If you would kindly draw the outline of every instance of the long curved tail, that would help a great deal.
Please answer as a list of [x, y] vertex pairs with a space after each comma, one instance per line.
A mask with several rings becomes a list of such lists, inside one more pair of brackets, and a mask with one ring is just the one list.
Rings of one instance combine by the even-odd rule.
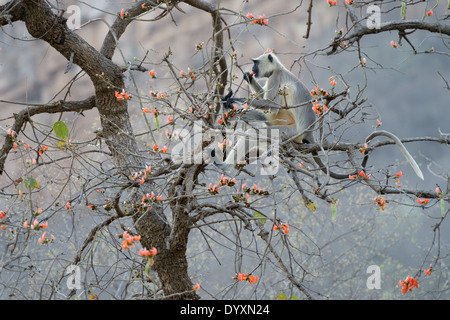
[[414, 159], [403, 144], [398, 137], [391, 133], [383, 130], [379, 130], [381, 131], [376, 131], [370, 134], [366, 139], [366, 143], [374, 138], [378, 136], [384, 136], [389, 138], [393, 140], [396, 144], [417, 175], [417, 176], [423, 180], [424, 180], [424, 177], [418, 165]]

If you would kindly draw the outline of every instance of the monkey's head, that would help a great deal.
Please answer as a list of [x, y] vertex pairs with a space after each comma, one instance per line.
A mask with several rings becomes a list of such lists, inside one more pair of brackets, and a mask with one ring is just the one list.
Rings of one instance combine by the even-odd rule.
[[274, 71], [279, 70], [280, 70], [282, 65], [281, 64], [277, 57], [272, 53], [267, 53], [262, 55], [257, 58], [251, 59], [252, 60], [254, 64], [252, 68], [253, 75], [257, 78], [267, 78], [271, 76]]

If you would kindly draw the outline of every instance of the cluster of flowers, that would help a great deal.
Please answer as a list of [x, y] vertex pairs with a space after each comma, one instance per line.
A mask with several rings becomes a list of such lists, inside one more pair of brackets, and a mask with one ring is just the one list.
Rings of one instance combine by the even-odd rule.
[[[24, 227], [33, 230], [37, 231], [41, 229], [46, 229], [48, 226], [48, 221], [47, 221], [43, 223], [39, 223], [36, 218], [32, 223], [29, 224], [26, 220], [23, 224]], [[47, 232], [43, 232], [43, 234], [38, 239], [38, 243], [41, 244], [45, 244], [53, 242], [54, 240], [55, 239], [53, 235], [50, 235], [50, 238], [47, 238]]]
[[213, 195], [215, 195], [219, 193], [220, 188], [216, 185], [212, 185], [212, 183], [210, 183], [208, 188], [208, 192]]
[[139, 172], [135, 172], [130, 178], [131, 180], [135, 180], [139, 179], [140, 184], [142, 184], [149, 175], [151, 175], [151, 166], [147, 166], [146, 164], [145, 170]]
[[135, 236], [130, 235], [127, 231], [124, 231], [121, 237], [122, 237], [123, 241], [122, 242], [122, 249], [126, 250], [127, 249], [132, 246], [133, 246], [133, 242], [138, 241], [140, 241], [140, 235], [133, 235]]
[[225, 178], [223, 174], [222, 173], [219, 183], [220, 186], [226, 186], [224, 185], [231, 187], [235, 185], [236, 184], [236, 180], [235, 178], [231, 179], [226, 177]]
[[123, 89], [121, 93], [120, 93], [117, 91], [115, 91], [115, 95], [118, 101], [124, 100], [128, 100], [132, 98], [132, 96], [130, 95]]
[[167, 153], [168, 149], [167, 146], [165, 146], [161, 149], [159, 149], [159, 146], [155, 144], [153, 146], [153, 151], [156, 152]]
[[[6, 219], [6, 213], [4, 211], [0, 211], [0, 220], [4, 219], [5, 217]], [[6, 226], [2, 224], [0, 224], [0, 228], [3, 230], [7, 229], [6, 228]], [[9, 209], [7, 209], [7, 213], [9, 213]]]
[[43, 223], [39, 223], [36, 218], [33, 222], [29, 224], [28, 221], [25, 221], [23, 224], [24, 227], [26, 228], [30, 228], [32, 230], [37, 230], [44, 229], [48, 227], [48, 221], [47, 221]]
[[361, 170], [358, 174], [353, 175], [349, 175], [349, 179], [355, 179], [366, 180], [370, 179], [370, 175], [367, 174], [363, 171], [365, 170]]
[[321, 114], [326, 111], [328, 111], [328, 107], [327, 106], [323, 104], [324, 105], [317, 103], [316, 101], [314, 102], [313, 103], [313, 108], [312, 106], [313, 111], [314, 111], [318, 114], [320, 115]]
[[214, 106], [212, 105], [208, 105], [210, 106], [201, 106], [194, 109], [192, 106], [188, 108], [189, 112], [199, 117], [207, 118], [209, 116], [210, 112], [214, 110]]
[[157, 253], [157, 249], [155, 247], [151, 247], [153, 248], [149, 250], [145, 248], [140, 249], [139, 251], [139, 255], [143, 257], [148, 258], [148, 263], [151, 267], [154, 263], [154, 260], [153, 260]]
[[419, 198], [417, 200], [418, 204], [425, 204], [429, 203], [430, 199], [425, 199], [427, 198], [423, 199]]
[[269, 192], [264, 190], [265, 189], [259, 188], [258, 188], [256, 184], [253, 184], [253, 185], [251, 189], [245, 186], [247, 185], [245, 184], [242, 185], [242, 190], [246, 193], [247, 193], [251, 195], [259, 195], [263, 196], [265, 195], [269, 195]]
[[[195, 80], [197, 73], [198, 72], [192, 71], [188, 66], [187, 73], [186, 73], [182, 70], [181, 69], [179, 73], [180, 77], [187, 78], [185, 79], [190, 78], [191, 80]], [[199, 50], [198, 48], [197, 50]]]
[[[222, 125], [229, 125], [230, 123], [230, 119], [236, 116], [238, 112], [237, 107], [238, 106], [234, 105], [232, 110], [229, 111], [221, 115], [217, 118], [217, 123], [218, 123]], [[245, 104], [244, 107], [245, 110], [247, 110], [249, 105]]]
[[398, 285], [402, 287], [401, 291], [403, 295], [409, 291], [412, 291], [413, 288], [417, 288], [419, 287], [419, 283], [416, 279], [411, 277], [409, 275], [404, 279], [406, 280], [400, 280]]
[[[324, 104], [320, 104], [318, 100], [322, 100], [323, 97], [327, 97], [329, 92], [321, 88], [319, 89], [317, 84], [314, 89], [310, 91], [310, 94], [315, 98], [312, 109], [318, 114], [322, 114], [323, 112], [328, 110], [328, 107]], [[336, 82], [333, 80], [332, 80], [332, 81]]]
[[143, 257], [153, 258], [157, 253], [157, 249], [153, 247], [152, 248], [151, 250], [144, 248], [143, 248], [139, 250], [139, 255]]
[[41, 244], [46, 244], [54, 242], [54, 238], [55, 239], [53, 235], [51, 233], [50, 238], [48, 238], [46, 237], [47, 233], [45, 232], [43, 232], [42, 236], [38, 239], [38, 243]]
[[[25, 149], [30, 150], [30, 146], [21, 140], [17, 139], [17, 135], [15, 131], [10, 128], [7, 131], [8, 136], [12, 139], [13, 143], [13, 145], [12, 149], [16, 151], [19, 146], [19, 145], [24, 147]], [[37, 151], [39, 155], [41, 155], [45, 152], [43, 151], [48, 151], [48, 146], [42, 145], [38, 148], [38, 150]], [[37, 160], [33, 158], [32, 163], [34, 166], [37, 162]]]
[[232, 197], [235, 202], [238, 202], [242, 201], [248, 203], [248, 201], [250, 197], [250, 195], [260, 195], [262, 196], [269, 195], [269, 192], [259, 188], [254, 183], [252, 188], [248, 188], [244, 183], [241, 188], [243, 192], [241, 194], [239, 190], [237, 190], [237, 194], [232, 196]]
[[289, 233], [289, 227], [288, 223], [282, 223], [278, 225], [274, 225], [273, 229], [276, 231], [280, 230], [282, 233], [287, 234]]
[[403, 176], [402, 171], [400, 171], [394, 175], [394, 180], [396, 184], [397, 187], [401, 187], [402, 185], [400, 183], [399, 177], [400, 178]]
[[386, 209], [385, 204], [388, 202], [385, 199], [379, 196], [376, 196], [374, 199], [374, 201], [381, 210], [384, 211]]
[[252, 19], [253, 24], [266, 25], [268, 24], [268, 19], [265, 19], [265, 14], [262, 15], [257, 17], [256, 20], [253, 15], [254, 14], [248, 13], [247, 16], [247, 18]]
[[259, 278], [258, 276], [253, 276], [252, 274], [244, 273], [238, 273], [233, 279], [240, 281], [240, 282], [245, 281], [249, 281], [251, 285], [257, 282]]
[[142, 200], [140, 204], [137, 204], [133, 205], [133, 209], [134, 208], [141, 212], [144, 212], [152, 209], [152, 204], [157, 202], [162, 201], [162, 196], [155, 196], [154, 192], [150, 193], [152, 194], [148, 194], [148, 193], [142, 197]]
[[158, 92], [149, 91], [149, 96], [150, 96], [157, 99], [163, 99], [167, 97], [167, 94], [162, 91]]

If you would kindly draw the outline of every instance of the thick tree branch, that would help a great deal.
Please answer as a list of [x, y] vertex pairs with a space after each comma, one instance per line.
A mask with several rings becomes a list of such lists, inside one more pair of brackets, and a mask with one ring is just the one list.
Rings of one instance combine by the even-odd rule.
[[[95, 108], [95, 97], [91, 95], [88, 99], [80, 101], [59, 101], [52, 104], [35, 106], [26, 108], [22, 110], [17, 114], [14, 114], [15, 121], [11, 128], [17, 135], [23, 127], [25, 123], [29, 121], [31, 117], [38, 114], [47, 113], [51, 114], [65, 112], [80, 112], [91, 109]], [[10, 135], [7, 135], [5, 142], [0, 152], [0, 175], [3, 172], [5, 164], [6, 159], [10, 151], [13, 146], [15, 138]]]
[[[219, 95], [223, 95], [228, 79], [228, 70], [226, 61], [224, 55], [224, 45], [222, 25], [220, 11], [213, 4], [206, 2], [202, 0], [184, 0], [184, 2], [190, 5], [199, 9], [207, 12], [211, 14], [213, 26], [213, 36], [212, 53], [213, 57], [211, 63], [216, 75], [220, 80], [221, 85], [218, 90]], [[216, 64], [218, 64], [221, 70], [216, 70]]]
[[445, 35], [450, 36], [450, 25], [445, 25], [438, 23], [433, 23], [417, 20], [413, 20], [409, 21], [397, 21], [382, 23], [379, 28], [370, 28], [360, 23], [355, 24], [355, 28], [351, 32], [346, 35], [342, 37], [335, 38], [332, 44], [330, 45], [332, 49], [328, 53], [329, 55], [335, 53], [343, 41], [346, 42], [353, 43], [361, 39], [362, 37], [373, 34], [378, 34], [383, 32], [392, 31], [398, 31], [403, 33], [407, 30], [422, 30]]

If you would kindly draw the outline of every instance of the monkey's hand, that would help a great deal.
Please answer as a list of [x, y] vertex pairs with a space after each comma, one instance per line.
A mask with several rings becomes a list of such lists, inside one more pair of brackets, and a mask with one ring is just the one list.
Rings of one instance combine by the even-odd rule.
[[246, 82], [251, 83], [253, 79], [254, 72], [246, 72], [243, 77], [245, 81], [248, 81]]
[[221, 98], [223, 105], [224, 109], [229, 109], [233, 108], [233, 104], [235, 100], [234, 98], [231, 98], [233, 94], [233, 92], [231, 89], [228, 94], [225, 96], [221, 97]]
[[246, 99], [238, 98], [232, 98], [233, 92], [231, 89], [228, 94], [225, 96], [221, 97], [221, 100], [223, 104], [223, 108], [226, 109], [233, 109], [235, 103], [241, 103]]

